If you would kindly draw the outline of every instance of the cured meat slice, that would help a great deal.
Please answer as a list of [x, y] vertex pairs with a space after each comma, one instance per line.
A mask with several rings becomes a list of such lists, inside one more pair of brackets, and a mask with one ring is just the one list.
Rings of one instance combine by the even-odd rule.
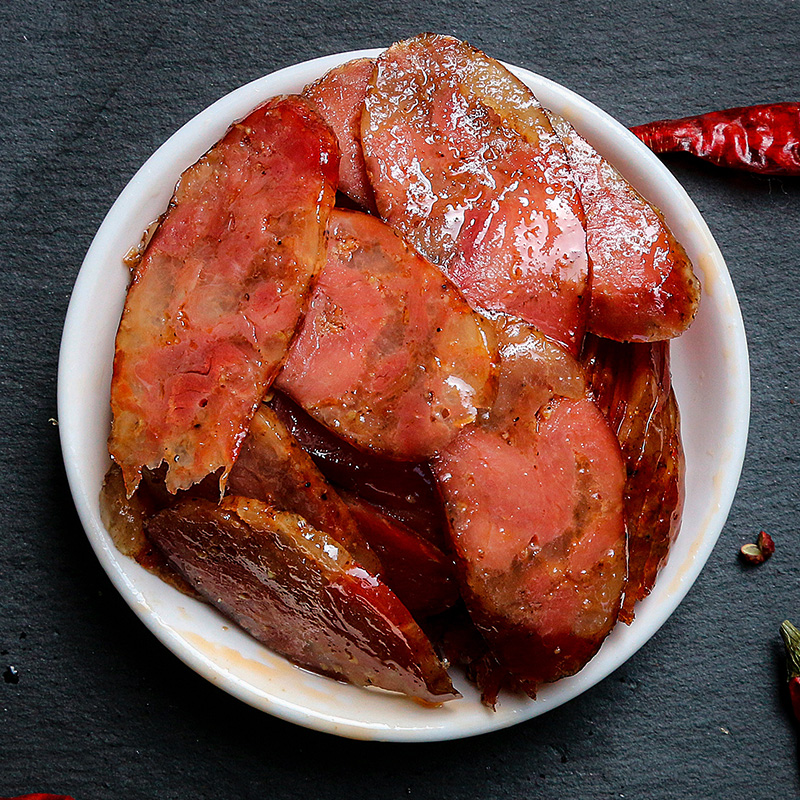
[[288, 397], [280, 392], [273, 391], [268, 404], [312, 458], [323, 474], [334, 484], [376, 506], [440, 547], [444, 544], [444, 516], [433, 476], [427, 463], [400, 462], [358, 449], [335, 434], [308, 415]]
[[372, 449], [397, 459], [420, 460], [446, 445], [462, 427], [474, 421], [479, 410], [490, 407], [495, 391], [496, 353], [487, 324], [471, 310], [453, 284], [377, 218], [361, 213], [336, 209], [331, 215], [326, 263], [317, 281], [306, 316], [276, 383], [314, 417], [360, 447]]
[[379, 577], [390, 587], [416, 618], [425, 618], [444, 611], [454, 606], [460, 597], [452, 559], [430, 542], [406, 526], [355, 495], [346, 495], [345, 500], [362, 534], [380, 558], [383, 567]]
[[586, 215], [587, 247], [592, 267], [591, 301], [589, 311], [588, 329], [598, 335], [621, 341], [655, 341], [679, 336], [690, 325], [696, 313], [700, 296], [700, 285], [687, 254], [668, 228], [659, 210], [645, 200], [567, 121], [555, 114], [549, 115], [565, 146]]
[[680, 434], [679, 412], [670, 377], [668, 342], [628, 344], [587, 336], [582, 359], [586, 366], [593, 392], [619, 438], [627, 469], [627, 477], [624, 500], [628, 535], [629, 560], [627, 589], [620, 618], [628, 624], [634, 619], [634, 604], [648, 595], [679, 531], [683, 508], [685, 463]]
[[321, 266], [326, 221], [336, 193], [337, 149], [332, 133], [303, 98], [289, 97], [272, 100], [232, 127], [220, 142], [183, 174], [164, 218], [151, 240], [133, 276], [117, 336], [111, 396], [113, 419], [109, 448], [113, 459], [121, 466], [129, 496], [136, 489], [144, 466], [153, 469], [167, 463], [166, 486], [174, 494], [218, 470], [222, 487], [258, 403], [282, 363], [306, 301], [312, 279]]
[[586, 240], [581, 207], [562, 144], [532, 92], [499, 63], [462, 42], [449, 37], [427, 34], [391, 46], [378, 60], [367, 94], [362, 124], [362, 146], [380, 214], [426, 256], [445, 270], [475, 309], [501, 310], [526, 320], [577, 354], [584, 330], [589, 298]]
[[488, 417], [482, 424], [504, 429], [522, 415], [531, 419], [554, 395], [578, 399], [584, 395], [586, 387], [584, 371], [576, 359], [529, 324], [519, 319], [506, 315], [494, 313], [489, 316], [497, 337], [500, 362], [497, 396]]
[[597, 651], [618, 617], [625, 582], [626, 555], [622, 500], [624, 468], [618, 444], [603, 415], [591, 399], [555, 398], [530, 419], [522, 415], [506, 429], [472, 426], [434, 459], [434, 468], [447, 509], [464, 599], [471, 616], [499, 660], [524, 690], [533, 696], [539, 685], [577, 672]]
[[428, 633], [441, 649], [444, 656], [452, 664], [462, 667], [467, 677], [481, 693], [481, 701], [486, 706], [494, 710], [501, 690], [519, 692], [519, 687], [515, 680], [499, 662], [492, 652], [486, 640], [477, 629], [462, 603], [445, 613], [428, 622], [426, 628]]
[[319, 113], [332, 129], [338, 141], [341, 156], [339, 164], [339, 189], [346, 194], [364, 210], [375, 211], [373, 191], [366, 173], [361, 144], [361, 117], [366, 90], [374, 68], [374, 59], [359, 58], [349, 61], [333, 68], [321, 78], [304, 89], [302, 95], [311, 100]]
[[302, 667], [361, 686], [376, 686], [403, 693], [431, 703], [439, 703], [459, 696], [431, 645], [406, 608], [385, 585], [358, 565], [340, 544], [293, 513], [279, 511], [256, 500], [228, 497], [219, 505], [200, 500], [184, 502], [155, 516], [148, 522], [147, 533], [174, 566], [205, 598], [256, 638]]
[[254, 416], [238, 457], [229, 475], [228, 490], [232, 494], [264, 501], [277, 508], [300, 515], [312, 526], [328, 534], [347, 549], [350, 554], [366, 569], [377, 576], [381, 571], [381, 562], [359, 531], [346, 503], [324, 477], [309, 456], [271, 408], [262, 404]]
[[435, 546], [398, 521], [354, 495], [341, 496], [328, 482], [272, 408], [263, 404], [254, 417], [248, 434], [229, 476], [228, 490], [234, 495], [261, 500], [279, 509], [297, 514], [344, 546], [359, 564], [386, 583], [415, 616], [427, 616], [450, 608], [459, 597], [452, 561]]

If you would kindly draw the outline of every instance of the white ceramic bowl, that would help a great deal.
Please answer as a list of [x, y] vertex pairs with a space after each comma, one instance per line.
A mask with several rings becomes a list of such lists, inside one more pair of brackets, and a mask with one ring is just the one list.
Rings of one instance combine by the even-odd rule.
[[215, 684], [253, 706], [303, 726], [354, 738], [403, 741], [455, 739], [501, 728], [532, 718], [571, 699], [600, 681], [637, 651], [676, 609], [708, 557], [726, 519], [739, 478], [745, 448], [749, 413], [749, 368], [744, 329], [735, 293], [722, 256], [697, 208], [659, 160], [625, 128], [594, 105], [564, 87], [524, 69], [512, 68], [535, 92], [544, 105], [563, 115], [649, 199], [662, 209], [670, 226], [693, 260], [704, 288], [700, 311], [690, 330], [673, 345], [674, 383], [682, 415], [687, 467], [686, 503], [682, 530], [651, 595], [638, 606], [632, 626], [617, 625], [595, 658], [577, 675], [542, 688], [536, 701], [503, 695], [494, 713], [483, 707], [475, 690], [457, 674], [454, 681], [465, 696], [440, 708], [428, 708], [396, 695], [344, 685], [297, 668], [253, 640], [210, 607], [183, 596], [116, 551], [100, 519], [98, 495], [109, 461], [106, 445], [110, 424], [109, 396], [114, 340], [129, 277], [121, 259], [150, 222], [164, 211], [180, 173], [222, 136], [231, 123], [274, 94], [297, 92], [334, 65], [355, 57], [378, 55], [379, 50], [368, 50], [324, 57], [278, 71], [231, 92], [188, 122], [149, 158], [113, 204], [90, 247], [74, 287], [63, 334], [58, 375], [58, 413], [64, 458], [75, 505], [97, 557], [122, 596], [153, 633], [189, 666]]

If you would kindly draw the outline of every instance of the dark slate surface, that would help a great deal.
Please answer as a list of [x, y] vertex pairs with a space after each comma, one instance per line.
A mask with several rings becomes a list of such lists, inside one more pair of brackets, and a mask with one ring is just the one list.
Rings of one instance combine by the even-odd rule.
[[[0, 136], [0, 196], [4, 241], [0, 263], [0, 382], [3, 539], [0, 558], [0, 672], [15, 666], [18, 682], [0, 680], [0, 795], [49, 790], [82, 798], [407, 798], [793, 798], [800, 797], [797, 735], [783, 687], [778, 625], [785, 616], [800, 621], [798, 510], [797, 397], [800, 180], [748, 177], [677, 159], [668, 163], [703, 212], [727, 260], [743, 308], [752, 358], [753, 408], [748, 456], [731, 516], [703, 573], [677, 612], [643, 650], [596, 688], [543, 718], [473, 740], [429, 745], [384, 745], [350, 742], [297, 728], [246, 707], [189, 671], [150, 635], [114, 591], [87, 544], [66, 486], [55, 421], [58, 346], [69, 295], [83, 256], [105, 212], [138, 166], [176, 128], [222, 94], [277, 67], [331, 52], [380, 45], [426, 29], [455, 34], [499, 57], [545, 74], [591, 99], [627, 124], [726, 106], [800, 98], [800, 25], [795, 2], [617, 2], [604, 11], [597, 2], [459, 2], [407, 0], [401, 3], [290, 2], [72, 2], [4, 4], [0, 13]], [[765, 527], [779, 547], [773, 560], [755, 571], [741, 568], [735, 551]]]

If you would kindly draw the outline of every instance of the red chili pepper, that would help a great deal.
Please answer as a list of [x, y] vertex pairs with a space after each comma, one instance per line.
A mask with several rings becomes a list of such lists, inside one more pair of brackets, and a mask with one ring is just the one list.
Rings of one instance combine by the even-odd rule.
[[74, 800], [71, 797], [62, 795], [57, 795], [45, 793], [35, 793], [33, 794], [28, 794], [20, 796], [8, 798], [0, 797], [0, 800]]
[[675, 152], [687, 152], [721, 166], [746, 170], [762, 174], [800, 176], [800, 102], [785, 102], [727, 109], [679, 119], [657, 121], [631, 128], [632, 132], [656, 153]]
[[793, 709], [796, 718], [800, 721], [800, 630], [788, 621], [784, 621], [780, 629], [786, 649], [787, 659], [788, 686]]

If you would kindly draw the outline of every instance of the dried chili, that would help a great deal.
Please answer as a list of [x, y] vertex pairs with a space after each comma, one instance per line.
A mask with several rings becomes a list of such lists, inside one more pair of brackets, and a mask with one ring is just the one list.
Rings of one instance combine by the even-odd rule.
[[633, 127], [631, 131], [656, 153], [686, 152], [721, 166], [745, 170], [768, 175], [800, 175], [800, 102], [783, 102], [722, 110], [685, 118], [657, 121]]
[[787, 620], [782, 623], [780, 630], [785, 645], [787, 658], [787, 672], [790, 697], [795, 716], [800, 722], [800, 630]]
[[6, 797], [0, 797], [0, 800], [73, 800], [73, 798], [68, 796], [43, 793], [35, 793], [33, 794], [28, 794], [20, 796], [4, 798]]

